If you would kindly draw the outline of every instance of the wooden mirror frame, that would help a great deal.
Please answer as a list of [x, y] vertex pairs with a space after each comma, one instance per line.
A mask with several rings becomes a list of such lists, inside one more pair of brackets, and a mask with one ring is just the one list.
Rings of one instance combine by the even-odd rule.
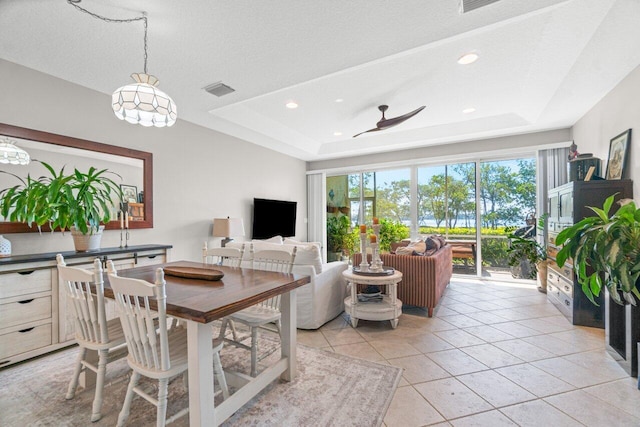
[[[121, 147], [55, 134], [0, 123], [0, 136], [6, 136], [61, 146], [70, 147], [101, 153], [105, 153], [142, 160], [143, 164], [143, 185], [144, 221], [129, 221], [129, 229], [153, 228], [153, 164], [152, 153]], [[0, 234], [39, 232], [36, 226], [30, 227], [26, 224], [14, 222], [0, 222]], [[116, 219], [105, 225], [105, 229], [120, 229], [119, 223]], [[51, 229], [46, 224], [42, 228], [43, 232]]]

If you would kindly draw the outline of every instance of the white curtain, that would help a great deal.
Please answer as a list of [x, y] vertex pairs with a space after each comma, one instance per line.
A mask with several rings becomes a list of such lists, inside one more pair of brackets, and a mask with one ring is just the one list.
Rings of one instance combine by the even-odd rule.
[[325, 263], [327, 258], [326, 249], [326, 173], [308, 174], [307, 177], [307, 240], [311, 242], [320, 242], [322, 246], [322, 252], [323, 260]]
[[[568, 163], [569, 147], [561, 148], [542, 150], [538, 151], [537, 185], [538, 193], [538, 200], [537, 213], [538, 217], [548, 212], [548, 190], [567, 183], [568, 181]], [[539, 230], [538, 228], [537, 233], [541, 242], [547, 242], [546, 230]]]

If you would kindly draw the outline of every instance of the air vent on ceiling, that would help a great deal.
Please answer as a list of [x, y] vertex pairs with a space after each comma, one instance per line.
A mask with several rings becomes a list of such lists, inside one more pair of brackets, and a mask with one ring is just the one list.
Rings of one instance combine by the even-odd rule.
[[226, 95], [235, 91], [236, 90], [226, 85], [221, 82], [217, 82], [206, 87], [203, 89], [209, 93], [219, 97]]
[[466, 13], [471, 11], [488, 5], [496, 2], [500, 0], [460, 0], [460, 13]]

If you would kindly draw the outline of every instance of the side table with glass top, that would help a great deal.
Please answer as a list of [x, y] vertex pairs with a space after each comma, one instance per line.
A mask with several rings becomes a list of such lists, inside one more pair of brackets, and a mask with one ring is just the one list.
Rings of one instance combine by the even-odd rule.
[[[343, 276], [348, 282], [350, 289], [350, 294], [344, 299], [345, 312], [350, 315], [352, 327], [357, 327], [358, 319], [378, 321], [382, 321], [389, 320], [393, 329], [397, 327], [399, 317], [402, 313], [402, 302], [397, 297], [397, 288], [398, 284], [402, 279], [402, 273], [396, 270], [392, 274], [382, 275], [364, 275], [355, 273], [350, 269], [343, 272]], [[360, 302], [358, 298], [358, 285], [369, 285], [381, 287], [386, 287], [386, 293], [382, 292], [382, 300], [373, 302]]]

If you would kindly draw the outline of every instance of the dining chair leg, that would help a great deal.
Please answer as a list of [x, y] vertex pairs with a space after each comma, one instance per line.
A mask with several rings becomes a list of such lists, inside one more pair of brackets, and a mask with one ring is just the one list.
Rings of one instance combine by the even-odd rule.
[[159, 380], [158, 403], [157, 410], [157, 427], [164, 427], [166, 423], [167, 404], [168, 392], [168, 378], [163, 378]]
[[213, 353], [213, 358], [214, 366], [213, 364], [214, 374], [216, 379], [222, 391], [223, 397], [225, 401], [229, 396], [229, 392], [228, 387], [222, 366], [220, 356], [218, 352]]
[[104, 384], [106, 372], [106, 367], [108, 360], [108, 350], [99, 350], [99, 357], [98, 366], [95, 389], [95, 393], [92, 410], [91, 421], [95, 422], [101, 419], [101, 409], [103, 401], [103, 396]]
[[258, 331], [258, 327], [251, 327], [251, 371], [250, 375], [253, 377], [257, 377], [257, 349]]
[[73, 376], [69, 384], [68, 390], [65, 398], [68, 400], [73, 398], [78, 385], [80, 373], [81, 373], [83, 364], [82, 363], [86, 354], [86, 348], [81, 347], [78, 355], [76, 364]]
[[134, 394], [134, 390], [140, 378], [140, 374], [133, 370], [131, 377], [127, 390], [125, 400], [122, 409], [119, 414], [118, 418], [117, 427], [123, 427], [129, 415], [131, 405]]

